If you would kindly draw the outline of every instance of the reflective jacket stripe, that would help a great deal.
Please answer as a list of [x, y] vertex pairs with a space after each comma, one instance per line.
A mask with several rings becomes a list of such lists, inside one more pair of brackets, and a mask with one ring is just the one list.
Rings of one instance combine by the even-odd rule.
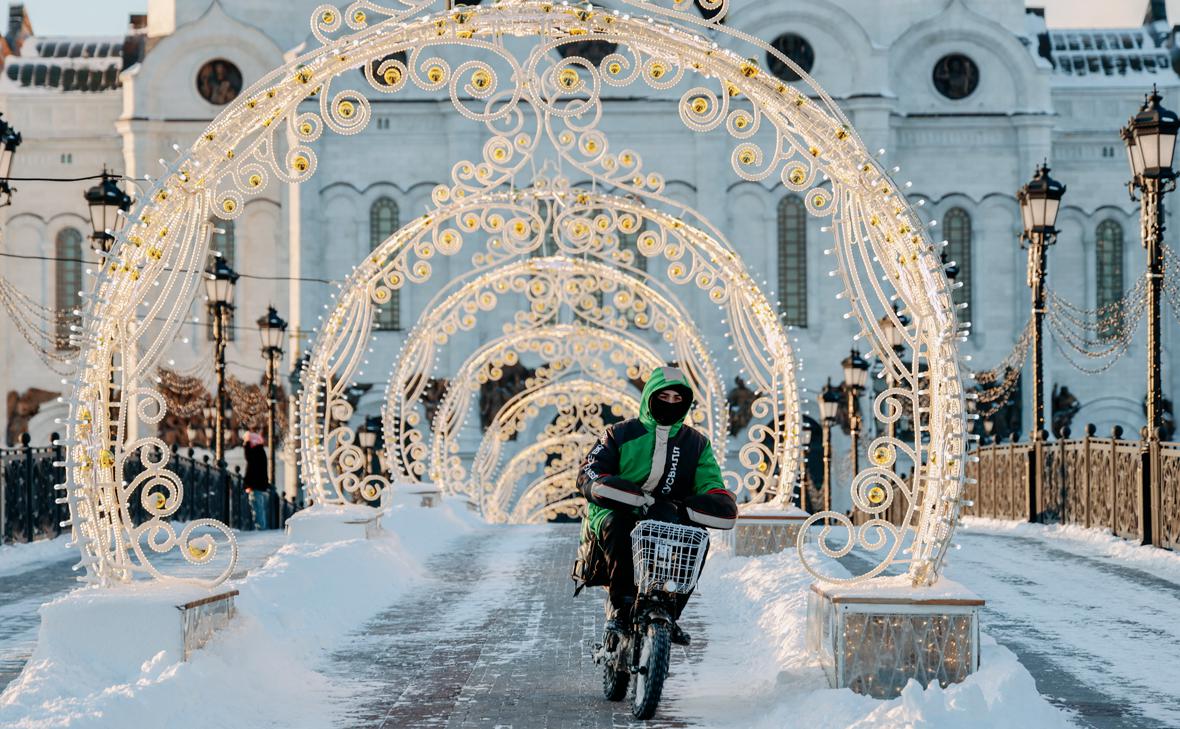
[[652, 458], [651, 471], [642, 486], [643, 493], [651, 493], [658, 484], [663, 475], [667, 460], [668, 440], [670, 426], [658, 426], [655, 431], [655, 439]]
[[597, 481], [592, 488], [592, 493], [594, 497], [612, 500], [621, 503], [636, 507], [645, 505], [649, 500], [643, 494], [622, 490]]
[[703, 513], [687, 508], [686, 510], [688, 518], [692, 521], [706, 527], [725, 530], [732, 529], [736, 523], [736, 518], [729, 519]]

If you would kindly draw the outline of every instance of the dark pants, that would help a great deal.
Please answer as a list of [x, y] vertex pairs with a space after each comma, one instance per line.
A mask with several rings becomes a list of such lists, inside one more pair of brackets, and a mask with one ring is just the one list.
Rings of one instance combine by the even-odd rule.
[[[600, 528], [599, 543], [606, 556], [609, 580], [607, 587], [611, 604], [616, 610], [629, 610], [637, 595], [634, 574], [631, 532], [639, 520], [652, 519], [674, 523], [684, 523], [673, 504], [657, 503], [642, 517], [615, 511], [605, 517]], [[689, 598], [691, 593], [676, 596], [674, 619], [678, 618]]]

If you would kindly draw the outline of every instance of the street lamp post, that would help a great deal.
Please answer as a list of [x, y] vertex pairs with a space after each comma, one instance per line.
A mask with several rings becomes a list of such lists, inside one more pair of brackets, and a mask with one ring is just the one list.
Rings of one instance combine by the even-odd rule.
[[800, 509], [806, 511], [807, 507], [807, 458], [812, 437], [812, 430], [804, 424], [804, 426], [800, 432], [801, 455], [799, 459], [798, 479], [799, 483], [799, 494], [798, 505]]
[[[239, 276], [225, 261], [223, 257], [218, 256], [207, 273], [205, 284], [213, 326], [217, 387], [214, 420], [214, 457], [219, 468], [224, 469], [226, 394], [226, 367], [225, 352], [231, 313], [234, 309], [233, 301], [235, 284]], [[227, 521], [231, 519], [232, 500], [228, 481], [226, 482], [225, 511]]]
[[96, 251], [109, 254], [115, 239], [114, 233], [122, 227], [126, 219], [119, 213], [125, 213], [131, 208], [132, 198], [118, 186], [118, 176], [112, 174], [104, 167], [101, 180], [94, 186], [86, 190], [84, 196], [89, 208], [92, 230], [90, 238]]
[[207, 405], [202, 408], [203, 422], [202, 432], [204, 436], [204, 443], [206, 448], [212, 450], [213, 446], [214, 429], [213, 424], [216, 417], [216, 411], [214, 406]]
[[1141, 223], [1142, 243], [1147, 253], [1147, 302], [1148, 314], [1147, 425], [1149, 438], [1156, 438], [1162, 423], [1162, 401], [1160, 319], [1161, 292], [1164, 273], [1163, 249], [1164, 215], [1164, 195], [1176, 189], [1173, 161], [1177, 134], [1180, 129], [1180, 120], [1175, 113], [1162, 107], [1155, 86], [1138, 112], [1121, 132], [1127, 151], [1133, 179], [1128, 183], [1128, 191], [1132, 201], [1141, 200]]
[[846, 396], [851, 440], [852, 474], [854, 479], [859, 470], [859, 437], [862, 424], [857, 403], [867, 381], [869, 364], [856, 349], [852, 349], [849, 356], [841, 362], [844, 373], [844, 382], [842, 388]]
[[281, 528], [282, 508], [276, 480], [276, 436], [277, 400], [277, 386], [280, 366], [283, 354], [283, 340], [287, 327], [287, 322], [280, 317], [273, 306], [268, 306], [267, 314], [257, 320], [260, 334], [262, 353], [267, 362], [266, 377], [268, 412], [267, 446], [268, 452], [268, 478], [272, 488], [274, 506], [271, 522]]
[[1034, 441], [1044, 441], [1043, 323], [1045, 314], [1044, 285], [1046, 273], [1046, 247], [1055, 243], [1058, 232], [1055, 224], [1066, 187], [1049, 176], [1049, 167], [1043, 163], [1037, 169], [1032, 180], [1017, 192], [1023, 227], [1020, 243], [1028, 248], [1027, 283], [1032, 293], [1033, 330], [1032, 335], [1032, 385], [1033, 419], [1032, 437]]
[[364, 466], [362, 478], [369, 476], [373, 473], [373, 455], [382, 427], [380, 416], [368, 416], [363, 424], [358, 430], [358, 441], [364, 453]]
[[831, 511], [832, 454], [831, 439], [831, 428], [835, 421], [841, 397], [840, 388], [832, 385], [830, 378], [822, 389], [818, 399], [822, 429], [823, 467], [823, 477], [824, 481], [822, 490], [823, 510]]
[[22, 142], [22, 135], [0, 117], [0, 201], [0, 207], [9, 205], [11, 200], [11, 193], [15, 190], [10, 187], [8, 180], [15, 152]]

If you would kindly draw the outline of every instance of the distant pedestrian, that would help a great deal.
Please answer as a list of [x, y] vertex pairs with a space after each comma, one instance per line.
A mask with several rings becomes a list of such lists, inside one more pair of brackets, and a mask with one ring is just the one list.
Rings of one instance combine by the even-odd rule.
[[269, 503], [271, 488], [268, 472], [268, 462], [264, 438], [259, 434], [250, 430], [245, 436], [243, 446], [246, 464], [246, 469], [243, 481], [244, 488], [249, 497], [255, 530], [269, 529]]

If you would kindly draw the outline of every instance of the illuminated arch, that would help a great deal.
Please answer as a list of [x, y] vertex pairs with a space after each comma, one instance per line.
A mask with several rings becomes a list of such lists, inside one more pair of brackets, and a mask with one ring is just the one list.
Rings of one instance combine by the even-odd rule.
[[[722, 128], [736, 141], [730, 158], [735, 172], [745, 180], [780, 179], [787, 188], [803, 193], [809, 213], [832, 217], [833, 248], [846, 299], [870, 344], [898, 385], [877, 396], [877, 417], [896, 420], [905, 405], [918, 419], [914, 443], [879, 437], [870, 445], [871, 464], [852, 480], [853, 505], [874, 517], [858, 528], [843, 514], [814, 514], [839, 526], [824, 528], [819, 547], [832, 556], [847, 553], [857, 544], [884, 552], [879, 562], [861, 578], [878, 574], [898, 559], [902, 532], [879, 517], [894, 497], [905, 497], [915, 533], [908, 562], [914, 584], [934, 582], [961, 510], [967, 435], [957, 346], [961, 333], [937, 251], [890, 176], [867, 151], [835, 104], [804, 72], [798, 89], [786, 86], [746, 58], [768, 53], [791, 66], [790, 60], [757, 39], [711, 21], [652, 2], [622, 0], [639, 11], [632, 15], [557, 5], [547, 0], [514, 0], [444, 11], [442, 0], [405, 0], [396, 11], [358, 0], [343, 11], [321, 5], [311, 26], [320, 45], [263, 78], [223, 111], [191, 149], [180, 154], [139, 203], [87, 295], [78, 372], [73, 382], [65, 462], [70, 521], [89, 580], [108, 585], [144, 572], [159, 576], [144, 550], [180, 549], [185, 558], [208, 566], [219, 553], [217, 537], [228, 543], [228, 563], [210, 578], [214, 583], [230, 575], [237, 553], [231, 532], [210, 519], [191, 524], [179, 535], [165, 519], [178, 510], [184, 486], [151, 452], [168, 452], [157, 438], [136, 438], [126, 430], [131, 411], [149, 426], [164, 417], [164, 402], [151, 380], [164, 346], [173, 341], [196, 292], [208, 249], [211, 214], [231, 220], [273, 178], [288, 185], [303, 182], [315, 172], [316, 156], [310, 145], [326, 128], [341, 135], [359, 132], [372, 117], [368, 100], [356, 90], [333, 91], [332, 84], [362, 65], [373, 91], [396, 94], [411, 83], [428, 92], [446, 89], [458, 113], [492, 130], [480, 164], [457, 167], [449, 196], [501, 184], [511, 178], [543, 137], [552, 143], [565, 163], [622, 191], [653, 200], [664, 184], [625, 149], [615, 153], [596, 125], [603, 111], [601, 89], [639, 84], [666, 91], [693, 77], [700, 83], [680, 96], [680, 120], [690, 128], [705, 133]], [[593, 40], [615, 43], [619, 49], [596, 65], [576, 56], [554, 60], [556, 46]], [[894, 355], [877, 321], [883, 316], [899, 327], [915, 358], [908, 368]], [[912, 492], [887, 467], [903, 452], [921, 469]], [[465, 60], [453, 69], [434, 51], [472, 49], [493, 60]], [[137, 451], [147, 470], [123, 487], [124, 463]], [[536, 39], [522, 59], [499, 40], [505, 35]], [[136, 525], [126, 505], [138, 497], [151, 518]], [[896, 297], [913, 321], [904, 325], [891, 310]], [[843, 548], [828, 544], [834, 527], [848, 535]], [[701, 37], [702, 26], [741, 53]], [[726, 0], [701, 0], [724, 11]], [[299, 111], [312, 98], [319, 110]], [[114, 392], [120, 393], [120, 407], [111, 409]], [[818, 570], [799, 549], [807, 569]]]
[[[501, 520], [505, 514], [517, 515], [518, 492], [522, 495], [537, 486], [535, 481], [521, 491], [515, 478], [522, 466], [519, 453], [503, 470], [498, 467], [503, 455], [503, 444], [514, 433], [519, 432], [539, 416], [543, 408], [553, 408], [557, 413], [557, 422], [544, 427], [540, 441], [588, 434], [592, 440], [598, 436], [605, 425], [603, 407], [619, 418], [637, 417], [639, 408], [637, 393], [619, 390], [596, 381], [580, 378], [573, 379], [540, 384], [512, 398], [498, 414], [482, 440], [472, 467], [473, 477], [483, 488], [493, 520]], [[559, 471], [571, 473], [588, 450], [589, 442], [580, 442], [581, 451], [551, 449], [549, 453], [560, 452], [566, 456]], [[555, 482], [566, 487], [565, 496], [576, 495], [572, 479]], [[548, 479], [555, 471], [546, 467], [540, 481]]]

